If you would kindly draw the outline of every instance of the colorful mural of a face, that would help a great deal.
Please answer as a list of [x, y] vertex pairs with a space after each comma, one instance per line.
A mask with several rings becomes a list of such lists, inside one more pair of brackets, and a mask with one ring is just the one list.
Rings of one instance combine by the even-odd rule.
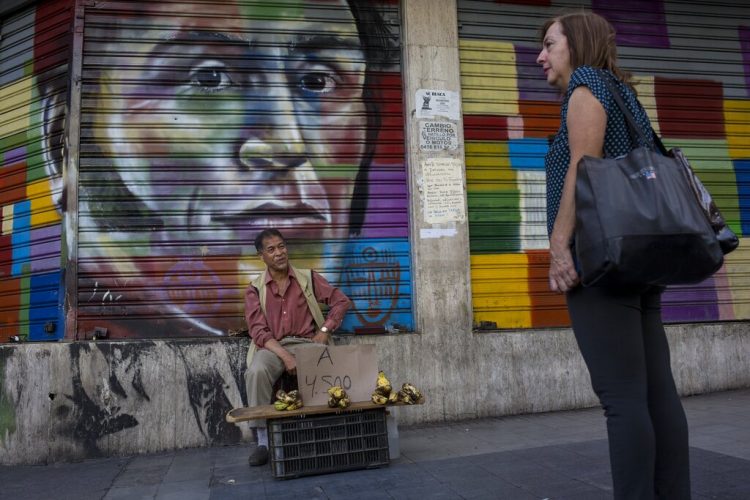
[[[380, 190], [368, 175], [376, 145], [380, 110], [368, 92], [373, 48], [363, 30], [386, 29], [368, 2], [337, 0], [286, 1], [260, 6], [232, 0], [207, 4], [159, 2], [119, 4], [103, 2], [87, 10], [84, 38], [78, 221], [78, 332], [84, 334], [97, 326], [107, 327], [112, 336], [222, 335], [244, 326], [241, 295], [252, 277], [264, 268], [251, 243], [259, 231], [270, 226], [280, 229], [290, 242], [290, 258], [299, 266], [337, 273], [346, 253], [352, 235], [363, 236], [369, 192]], [[391, 248], [362, 238], [358, 244], [385, 256]], [[381, 184], [393, 193], [392, 176]], [[379, 323], [389, 316], [386, 311], [378, 313]]]
[[[112, 38], [91, 43], [107, 54], [97, 60], [99, 89], [90, 106], [108, 113], [95, 115], [91, 138], [140, 207], [156, 224], [147, 235], [150, 251], [174, 255], [174, 243], [186, 242], [189, 255], [192, 242], [212, 240], [211, 253], [234, 253], [233, 243], [250, 242], [261, 229], [277, 226], [288, 238], [344, 239], [349, 233], [349, 213], [354, 181], [364, 154], [366, 122], [364, 98], [365, 61], [354, 18], [348, 9], [336, 10], [337, 23], [310, 19], [322, 2], [281, 2], [278, 7], [254, 7], [232, 2], [210, 5], [211, 17], [202, 4], [182, 4], [176, 17], [168, 4], [158, 3], [116, 27], [92, 28], [91, 39]], [[344, 0], [323, 3], [327, 8], [347, 6]]]

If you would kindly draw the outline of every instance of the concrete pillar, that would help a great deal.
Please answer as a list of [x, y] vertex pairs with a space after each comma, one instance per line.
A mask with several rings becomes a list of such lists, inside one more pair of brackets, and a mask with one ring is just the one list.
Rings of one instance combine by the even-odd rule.
[[[412, 254], [413, 309], [415, 317], [415, 334], [389, 336], [377, 338], [350, 339], [354, 343], [377, 343], [381, 367], [390, 374], [397, 385], [407, 381], [417, 384], [427, 395], [429, 403], [421, 407], [399, 409], [399, 420], [408, 422], [425, 421], [441, 421], [476, 417], [476, 374], [470, 368], [474, 363], [470, 277], [469, 241], [466, 202], [463, 126], [460, 113], [455, 117], [437, 116], [426, 121], [453, 122], [457, 133], [458, 149], [429, 152], [420, 151], [420, 120], [417, 116], [417, 106], [422, 106], [422, 98], [417, 103], [416, 92], [420, 89], [441, 90], [455, 92], [455, 105], [460, 109], [460, 81], [456, 0], [403, 0], [402, 5], [403, 29], [404, 92], [410, 185], [410, 243]], [[461, 194], [453, 200], [463, 216], [436, 223], [425, 215], [425, 183], [436, 180], [425, 176], [425, 162], [432, 158], [454, 160], [453, 172], [459, 172], [462, 179]]]
[[[468, 220], [430, 224], [425, 219], [423, 184], [423, 163], [429, 157], [452, 158], [460, 161], [462, 165], [464, 216], [466, 212], [465, 170], [462, 119], [453, 120], [459, 133], [457, 150], [434, 153], [421, 152], [419, 142], [419, 121], [416, 116], [416, 108], [422, 104], [414, 100], [417, 89], [436, 89], [456, 92], [460, 104], [460, 80], [456, 0], [404, 0], [403, 5], [404, 74], [404, 95], [407, 119], [408, 165], [410, 176], [410, 223], [414, 281], [414, 311], [417, 331], [426, 338], [441, 344], [450, 331], [450, 344], [467, 343], [471, 335], [472, 322]], [[425, 229], [444, 236], [426, 237]]]

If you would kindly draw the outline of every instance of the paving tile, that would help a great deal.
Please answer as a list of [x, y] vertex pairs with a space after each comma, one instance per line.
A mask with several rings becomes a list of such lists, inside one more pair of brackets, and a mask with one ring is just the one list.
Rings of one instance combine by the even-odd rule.
[[248, 466], [248, 458], [251, 451], [241, 446], [233, 448], [228, 448], [224, 447], [221, 454], [216, 454], [212, 456], [212, 462], [214, 466], [219, 466], [242, 465]]
[[[270, 472], [264, 475], [260, 474], [254, 474], [247, 465], [235, 465], [237, 466], [218, 467], [214, 468], [210, 480], [210, 485], [221, 484], [226, 484], [249, 483], [261, 482], [265, 479], [269, 479], [271, 476]], [[232, 483], [228, 483], [231, 479]]]
[[698, 434], [706, 435], [713, 435], [727, 433], [734, 433], [743, 430], [740, 426], [731, 424], [721, 423], [714, 423], [716, 422], [699, 425], [694, 425], [688, 428], [690, 431]]
[[517, 486], [506, 483], [501, 483], [497, 482], [488, 485], [488, 492], [480, 491], [465, 494], [461, 491], [461, 497], [474, 500], [496, 500], [500, 499], [517, 500], [539, 500], [539, 497]]
[[739, 486], [734, 486], [730, 488], [723, 490], [718, 494], [723, 496], [718, 496], [715, 498], [729, 499], [746, 500], [750, 498], [750, 487], [747, 483]]
[[268, 498], [276, 498], [279, 496], [284, 496], [295, 495], [299, 498], [325, 498], [325, 493], [323, 487], [319, 483], [323, 483], [320, 478], [323, 476], [318, 476], [316, 482], [299, 483], [295, 480], [283, 481], [269, 481], [264, 483], [265, 493]]
[[593, 486], [584, 482], [572, 479], [566, 479], [559, 481], [547, 480], [541, 477], [539, 481], [529, 481], [524, 483], [521, 487], [540, 498], [547, 498], [556, 499], [562, 496], [575, 497], [579, 494], [594, 492], [602, 494], [609, 494], [604, 490]]
[[163, 483], [158, 490], [158, 495], [160, 496], [175, 493], [190, 493], [194, 492], [199, 493], [205, 493], [205, 498], [207, 499], [209, 495], [210, 486], [208, 482], [203, 480], [194, 480], [188, 481], [167, 483]]
[[435, 479], [438, 483], [443, 484], [459, 492], [465, 489], [471, 489], [484, 488], [486, 484], [503, 480], [498, 476], [494, 475], [487, 471], [480, 470], [473, 474], [458, 474], [454, 475], [444, 474], [435, 477]]
[[219, 485], [211, 488], [210, 493], [210, 500], [240, 500], [257, 499], [259, 500], [267, 498], [262, 484], [258, 483], [253, 484], [233, 485]]
[[368, 490], [374, 486], [370, 485], [366, 487], [357, 483], [352, 483], [342, 484], [338, 482], [333, 484], [326, 484], [321, 486], [323, 493], [329, 498], [356, 498], [356, 494], [363, 490]]
[[311, 493], [289, 492], [284, 493], [276, 494], [272, 497], [265, 497], [268, 498], [272, 498], [275, 500], [298, 500], [302, 499], [311, 500], [326, 500], [329, 498], [323, 494], [319, 493]]
[[511, 463], [515, 463], [524, 460], [514, 456], [514, 452], [510, 451], [502, 451], [499, 452], [476, 456], [472, 456], [468, 457], [472, 464], [482, 468], [491, 472], [496, 468], [506, 466]]
[[580, 479], [603, 474], [608, 475], [610, 471], [610, 462], [599, 459], [593, 459], [585, 457], [581, 457], [580, 459], [573, 461], [554, 464], [547, 463], [545, 466], [561, 475], [575, 479]]
[[174, 459], [173, 454], [159, 454], [157, 455], [146, 455], [133, 457], [128, 463], [126, 468], [130, 470], [135, 469], [147, 469], [169, 467]]
[[744, 426], [745, 427], [735, 426], [735, 429], [727, 432], [722, 432], [714, 434], [718, 438], [725, 438], [734, 440], [740, 442], [750, 442], [750, 427]]
[[155, 484], [153, 485], [148, 485], [128, 487], [114, 487], [110, 489], [104, 497], [103, 500], [149, 500], [153, 499], [157, 492], [159, 485]]
[[417, 467], [424, 470], [437, 472], [441, 474], [446, 472], [450, 474], [458, 473], [459, 474], [470, 474], [477, 470], [476, 463], [472, 461], [470, 457], [460, 457], [453, 459], [433, 460], [419, 463]]
[[513, 456], [525, 459], [533, 462], [542, 463], [552, 462], [553, 463], [558, 463], [577, 459], [579, 455], [563, 446], [547, 446], [518, 450], [513, 452]]
[[582, 474], [577, 479], [583, 483], [587, 484], [603, 491], [612, 492], [612, 473], [611, 475], [608, 469], [606, 472], [598, 472], [590, 474]]
[[700, 434], [692, 431], [689, 440], [690, 447], [705, 448], [710, 449], [715, 446], [735, 441], [730, 437], [722, 435]]
[[745, 470], [750, 472], [750, 463], [746, 460], [739, 458], [709, 451], [691, 448], [691, 462], [703, 469], [715, 473], [725, 473], [735, 471], [740, 471]]
[[456, 479], [449, 482], [445, 483], [445, 487], [458, 494], [465, 497], [482, 496], [489, 492], [502, 490], [511, 491], [520, 490], [518, 486], [494, 476], [489, 477], [476, 480], [469, 478]]
[[200, 490], [180, 491], [175, 491], [163, 492], [159, 491], [155, 497], [155, 500], [210, 500], [211, 492], [208, 488]]
[[436, 483], [434, 484], [413, 487], [409, 486], [398, 488], [386, 488], [385, 490], [393, 499], [400, 500], [422, 500], [426, 499], [435, 500], [460, 500], [462, 497], [458, 494], [446, 488], [442, 485]]
[[500, 493], [496, 491], [489, 491], [485, 492], [481, 492], [466, 494], [462, 494], [461, 497], [468, 500], [488, 500], [509, 499], [518, 500], [524, 498], [538, 500], [533, 496], [524, 496], [528, 494], [522, 491], [507, 493]]
[[136, 468], [132, 469], [128, 468], [124, 469], [122, 473], [117, 476], [113, 483], [113, 487], [129, 487], [149, 485], [158, 485], [161, 483], [169, 469], [169, 465], [162, 465], [157, 467], [147, 468]]
[[[12, 499], [31, 498], [85, 499], [100, 499], [105, 495], [113, 480], [121, 472], [121, 468], [128, 460], [110, 458], [106, 459], [89, 460], [67, 464], [55, 464], [47, 466], [40, 465], [30, 466], [0, 466], [0, 497]], [[76, 481], [71, 481], [70, 477], [75, 477]]]
[[527, 484], [533, 482], [539, 483], [563, 481], [565, 477], [539, 464], [527, 461], [523, 461], [494, 471], [493, 474], [513, 484], [520, 485]]
[[164, 475], [163, 480], [166, 482], [177, 482], [189, 480], [203, 479], [207, 482], [210, 481], [212, 467], [209, 465], [194, 464], [186, 463], [179, 464], [175, 462], [170, 466], [168, 470]]
[[612, 496], [611, 492], [604, 491], [600, 489], [590, 489], [588, 490], [583, 490], [575, 492], [571, 494], [554, 495], [550, 500], [611, 500]]
[[724, 442], [716, 442], [697, 447], [717, 453], [745, 460], [750, 460], [750, 441], [726, 441]]
[[342, 495], [335, 493], [328, 496], [329, 500], [354, 500], [352, 499], [361, 500], [392, 500], [393, 498], [387, 491], [383, 490], [384, 491], [357, 491], [356, 494], [348, 493], [346, 495]]
[[604, 462], [609, 463], [609, 449], [607, 439], [601, 439], [603, 440], [585, 441], [567, 444], [568, 449], [579, 455]]

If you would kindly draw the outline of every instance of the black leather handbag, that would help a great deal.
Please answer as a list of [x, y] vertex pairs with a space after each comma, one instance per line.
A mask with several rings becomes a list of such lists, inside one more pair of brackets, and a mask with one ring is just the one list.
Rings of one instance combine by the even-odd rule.
[[[677, 147], [668, 152], [654, 132], [654, 141], [660, 151], [638, 146], [625, 156], [616, 158], [598, 158], [583, 156], [578, 165], [576, 188], [576, 215], [575, 248], [583, 286], [661, 285], [682, 284], [700, 282], [715, 273], [723, 264], [723, 255], [735, 249], [740, 244], [735, 234], [729, 229], [710, 195], [694, 173], [682, 152]], [[637, 146], [637, 137], [646, 145], [645, 133], [638, 126], [609, 75], [602, 73], [602, 78], [610, 89], [627, 122], [632, 143]]]

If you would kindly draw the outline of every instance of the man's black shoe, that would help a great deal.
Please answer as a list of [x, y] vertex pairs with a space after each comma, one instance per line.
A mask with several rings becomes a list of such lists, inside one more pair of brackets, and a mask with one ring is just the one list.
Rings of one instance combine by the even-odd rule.
[[267, 464], [268, 460], [268, 447], [259, 445], [253, 451], [250, 455], [248, 460], [249, 466], [261, 466]]

